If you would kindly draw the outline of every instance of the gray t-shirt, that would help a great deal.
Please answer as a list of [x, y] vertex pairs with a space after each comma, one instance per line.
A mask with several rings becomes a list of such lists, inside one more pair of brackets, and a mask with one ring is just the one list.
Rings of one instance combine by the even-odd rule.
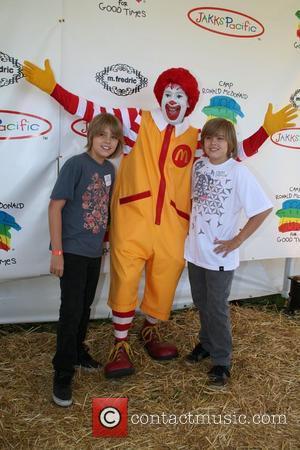
[[102, 253], [102, 247], [104, 235], [108, 224], [110, 198], [115, 176], [114, 166], [110, 162], [106, 160], [101, 164], [98, 163], [86, 152], [72, 157], [63, 165], [50, 197], [52, 200], [67, 200], [62, 212], [62, 237], [63, 251], [69, 253], [90, 257], [99, 257]]

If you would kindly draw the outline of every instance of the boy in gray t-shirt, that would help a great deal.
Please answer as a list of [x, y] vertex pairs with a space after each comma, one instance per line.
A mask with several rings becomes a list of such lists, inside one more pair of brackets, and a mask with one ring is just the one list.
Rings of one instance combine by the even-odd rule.
[[57, 349], [52, 363], [55, 371], [53, 386], [53, 400], [57, 405], [65, 407], [72, 405], [72, 394], [71, 383], [74, 372], [74, 368], [78, 366], [88, 370], [98, 369], [102, 365], [91, 357], [84, 343], [90, 315], [90, 308], [94, 298], [99, 277], [103, 240], [107, 228], [109, 216], [109, 206], [115, 175], [114, 166], [106, 159], [115, 156], [121, 149], [123, 142], [122, 126], [116, 118], [109, 114], [102, 114], [95, 117], [89, 125], [87, 137], [87, 152], [72, 157], [64, 165], [59, 175], [51, 195], [49, 207], [49, 224], [51, 243], [51, 255], [50, 272], [60, 278], [61, 302], [57, 332]]

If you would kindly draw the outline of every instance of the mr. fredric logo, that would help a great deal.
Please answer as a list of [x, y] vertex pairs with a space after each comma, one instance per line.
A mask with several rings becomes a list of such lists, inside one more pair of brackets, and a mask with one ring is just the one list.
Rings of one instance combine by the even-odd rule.
[[0, 87], [8, 86], [8, 85], [16, 83], [20, 79], [24, 76], [22, 72], [22, 67], [18, 60], [0, 51]]
[[102, 71], [96, 73], [96, 81], [98, 82], [107, 90], [118, 96], [124, 96], [131, 95], [138, 92], [148, 84], [148, 79], [142, 75], [140, 71], [126, 64], [117, 64], [105, 67]]

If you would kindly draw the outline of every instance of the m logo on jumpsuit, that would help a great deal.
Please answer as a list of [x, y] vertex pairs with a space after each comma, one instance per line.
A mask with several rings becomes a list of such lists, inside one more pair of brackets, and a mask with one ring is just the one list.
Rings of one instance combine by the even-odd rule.
[[181, 144], [176, 147], [173, 152], [172, 157], [174, 163], [177, 167], [182, 168], [188, 165], [192, 157], [192, 152], [189, 146], [184, 144]]

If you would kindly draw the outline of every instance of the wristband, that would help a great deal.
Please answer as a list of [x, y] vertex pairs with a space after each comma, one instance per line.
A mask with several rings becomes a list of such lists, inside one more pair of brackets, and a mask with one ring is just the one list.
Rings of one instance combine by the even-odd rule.
[[63, 255], [63, 251], [61, 250], [53, 250], [51, 251], [52, 255], [57, 256], [59, 256]]

